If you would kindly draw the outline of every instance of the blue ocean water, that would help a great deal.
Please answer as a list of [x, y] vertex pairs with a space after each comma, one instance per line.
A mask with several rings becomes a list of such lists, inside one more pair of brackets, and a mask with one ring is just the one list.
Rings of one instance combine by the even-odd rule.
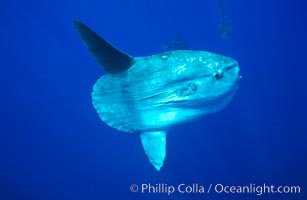
[[[219, 33], [220, 16], [217, 1], [192, 0], [188, 1], [163, 0], [149, 1], [132, 0], [96, 1], [74, 1], [68, 0], [40, 1], [36, 0], [22, 1], [11, 0], [0, 2], [0, 200], [25, 199], [37, 200], [86, 199], [96, 200], [109, 199], [271, 199], [306, 199], [307, 166], [306, 81], [306, 18], [304, 1], [235, 1], [225, 0], [225, 18], [232, 28], [230, 37], [224, 40]], [[138, 135], [123, 133], [110, 128], [101, 121], [91, 103], [91, 94], [94, 83], [104, 73], [82, 43], [73, 26], [74, 19], [81, 20], [114, 45], [132, 56], [144, 56], [159, 53], [161, 45], [173, 40], [178, 32], [191, 49], [209, 51], [233, 57], [239, 62], [242, 76], [239, 89], [231, 104], [224, 110], [172, 129], [168, 135], [166, 160], [160, 172], [155, 170], [145, 155]], [[192, 185], [203, 185], [207, 191], [209, 185], [240, 186], [249, 185], [300, 186], [301, 194], [239, 194], [211, 192], [203, 194], [194, 192], [182, 194], [178, 191], [171, 195], [160, 192], [141, 192], [142, 184], [177, 186], [181, 184]], [[130, 192], [132, 183], [140, 187], [138, 192]]]

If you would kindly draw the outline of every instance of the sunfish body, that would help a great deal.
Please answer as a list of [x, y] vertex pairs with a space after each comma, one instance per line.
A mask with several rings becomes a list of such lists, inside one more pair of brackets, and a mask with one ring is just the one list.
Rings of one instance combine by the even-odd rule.
[[213, 53], [202, 51], [180, 50], [170, 51], [155, 55], [146, 57], [131, 57], [112, 46], [85, 25], [80, 22], [76, 21], [75, 25], [79, 34], [98, 63], [108, 74], [101, 77], [94, 86], [92, 94], [92, 99], [93, 105], [102, 120], [110, 126], [120, 131], [140, 134], [143, 147], [147, 156], [154, 167], [158, 170], [162, 167], [166, 154], [166, 133], [174, 125], [198, 118], [201, 116], [221, 110], [231, 101], [237, 89], [240, 76], [238, 64], [234, 59]]

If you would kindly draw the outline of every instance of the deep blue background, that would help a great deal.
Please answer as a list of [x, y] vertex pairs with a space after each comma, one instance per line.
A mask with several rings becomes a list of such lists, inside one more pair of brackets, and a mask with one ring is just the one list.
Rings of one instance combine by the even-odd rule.
[[[228, 40], [222, 40], [218, 33], [219, 15], [216, 1], [191, 0], [187, 1], [167, 0], [145, 1], [138, 0], [88, 1], [65, 0], [43, 1], [34, 0], [24, 1], [5, 0], [0, 2], [0, 200], [20, 199], [43, 200], [89, 199], [93, 200], [112, 199], [168, 199], [166, 195], [147, 195], [129, 192], [129, 184], [154, 183], [163, 183], [172, 184], [197, 182], [204, 185], [219, 183], [231, 185], [261, 184], [290, 185], [301, 185], [302, 195], [264, 195], [264, 199], [305, 199], [307, 178], [306, 173], [307, 166], [306, 75], [306, 25], [305, 6], [302, 0], [295, 2], [257, 0], [259, 1], [226, 1], [227, 19], [233, 27], [233, 32]], [[191, 49], [206, 50], [230, 56], [238, 60], [243, 77], [237, 94], [231, 104], [224, 110], [191, 123], [177, 127], [168, 134], [167, 155], [164, 166], [160, 172], [155, 171], [145, 156], [138, 136], [119, 132], [105, 125], [99, 118], [91, 104], [91, 93], [93, 84], [103, 73], [80, 40], [73, 26], [74, 19], [81, 20], [114, 45], [133, 56], [151, 55], [159, 52], [161, 45], [175, 38], [176, 32], [179, 31], [184, 41], [188, 43]], [[221, 195], [211, 194], [207, 196], [197, 195], [176, 195], [169, 199], [257, 199], [257, 195]]]

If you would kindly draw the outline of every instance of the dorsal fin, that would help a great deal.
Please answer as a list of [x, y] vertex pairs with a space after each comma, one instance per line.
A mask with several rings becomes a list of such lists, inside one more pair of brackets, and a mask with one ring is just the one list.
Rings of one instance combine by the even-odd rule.
[[126, 54], [117, 49], [107, 42], [88, 27], [82, 23], [78, 21], [74, 21], [75, 26], [80, 36], [86, 45], [89, 50], [95, 58], [98, 63], [106, 72], [114, 74], [114, 73], [118, 73], [126, 70], [130, 68], [134, 61], [134, 59]]

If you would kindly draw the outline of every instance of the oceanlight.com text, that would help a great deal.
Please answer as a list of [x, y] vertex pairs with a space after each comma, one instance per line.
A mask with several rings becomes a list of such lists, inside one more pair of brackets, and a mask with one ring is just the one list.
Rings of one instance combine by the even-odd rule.
[[223, 193], [240, 194], [244, 193], [249, 194], [255, 194], [259, 196], [265, 194], [289, 194], [287, 193], [296, 194], [300, 194], [301, 190], [300, 186], [281, 186], [267, 185], [265, 182], [263, 185], [249, 184], [250, 185], [240, 186], [232, 186], [220, 184], [216, 184], [213, 190], [217, 193]]
[[228, 185], [220, 183], [214, 184], [206, 184], [208, 185], [197, 183], [193, 183], [189, 184], [181, 183], [176, 185], [172, 184], [160, 183], [152, 184], [154, 183], [146, 183], [142, 184], [134, 184], [130, 185], [130, 191], [134, 193], [151, 194], [162, 194], [171, 195], [175, 193], [184, 194], [208, 194], [212, 193], [219, 194], [253, 194], [259, 196], [266, 194], [300, 194], [302, 190], [300, 186], [296, 185], [286, 186], [288, 185], [281, 186], [271, 185], [266, 183], [259, 185], [251, 183], [246, 185]]

